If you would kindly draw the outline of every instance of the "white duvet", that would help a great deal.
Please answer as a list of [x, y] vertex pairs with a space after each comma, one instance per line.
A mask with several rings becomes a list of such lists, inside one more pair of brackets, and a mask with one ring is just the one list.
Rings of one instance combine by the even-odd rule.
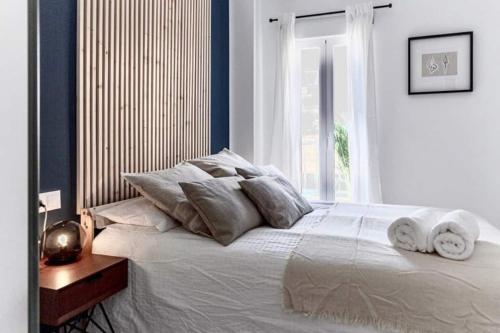
[[[329, 212], [324, 208], [317, 209], [305, 217], [289, 230], [281, 230], [263, 227], [248, 232], [229, 246], [224, 247], [212, 240], [189, 233], [179, 227], [163, 234], [149, 229], [128, 227], [115, 227], [104, 230], [94, 241], [93, 252], [99, 254], [129, 257], [130, 261], [129, 268], [129, 288], [108, 300], [105, 305], [117, 332], [305, 332], [365, 333], [381, 331], [370, 328], [339, 325], [328, 319], [320, 319], [287, 312], [282, 309], [282, 280], [288, 258], [306, 231], [327, 213], [331, 216], [338, 213], [344, 215], [361, 216], [367, 213], [367, 206], [349, 205], [339, 205]], [[381, 219], [392, 219], [411, 212], [417, 207], [389, 206], [373, 206], [370, 211]], [[481, 233], [490, 236], [491, 240], [500, 243], [500, 237], [493, 227], [481, 226], [492, 229]], [[348, 225], [339, 225], [339, 234], [350, 229]]]

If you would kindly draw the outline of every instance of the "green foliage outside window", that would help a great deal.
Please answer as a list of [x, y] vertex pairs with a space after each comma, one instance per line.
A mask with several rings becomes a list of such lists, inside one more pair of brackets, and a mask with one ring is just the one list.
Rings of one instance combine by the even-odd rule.
[[342, 171], [343, 174], [349, 177], [349, 156], [348, 137], [348, 133], [346, 127], [339, 123], [335, 123], [335, 140], [336, 158], [339, 160]]

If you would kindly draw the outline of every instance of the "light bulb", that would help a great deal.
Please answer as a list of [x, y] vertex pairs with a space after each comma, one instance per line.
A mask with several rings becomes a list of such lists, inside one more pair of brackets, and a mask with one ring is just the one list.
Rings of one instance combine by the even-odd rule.
[[66, 247], [68, 244], [68, 239], [67, 235], [63, 234], [61, 235], [59, 235], [57, 239], [58, 244], [62, 247]]

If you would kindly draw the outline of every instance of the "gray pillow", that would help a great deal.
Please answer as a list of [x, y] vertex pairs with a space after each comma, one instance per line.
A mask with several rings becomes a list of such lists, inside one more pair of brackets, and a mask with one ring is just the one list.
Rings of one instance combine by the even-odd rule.
[[239, 182], [242, 189], [254, 203], [266, 220], [272, 227], [286, 229], [290, 228], [297, 221], [303, 216], [313, 210], [311, 206], [306, 199], [302, 197], [288, 181], [282, 177], [274, 177], [264, 176], [241, 181]]
[[181, 182], [180, 185], [190, 202], [196, 209], [201, 216], [208, 227], [215, 240], [224, 245], [228, 245], [247, 231], [259, 226], [264, 222], [262, 217], [254, 205], [242, 191], [238, 182], [243, 179], [240, 177], [225, 177], [212, 179], [200, 182], [185, 183]]
[[255, 166], [253, 165], [249, 167], [236, 167], [236, 172], [241, 176], [247, 179], [264, 176], [274, 176], [286, 178], [282, 172], [278, 168], [273, 165], [259, 166]]
[[188, 162], [198, 167], [211, 175], [216, 178], [221, 177], [225, 177], [236, 176], [237, 174], [235, 167], [252, 167], [252, 164], [237, 154], [227, 149], [223, 149], [222, 151], [216, 154], [203, 157], [197, 159], [189, 160]]
[[192, 232], [206, 236], [211, 237], [210, 231], [194, 207], [190, 204], [178, 183], [181, 182], [190, 182], [211, 179], [214, 178], [202, 170], [188, 163], [182, 163], [173, 168], [159, 171], [144, 173], [134, 173], [122, 174], [123, 177], [142, 195], [171, 217], [181, 222], [184, 228]]

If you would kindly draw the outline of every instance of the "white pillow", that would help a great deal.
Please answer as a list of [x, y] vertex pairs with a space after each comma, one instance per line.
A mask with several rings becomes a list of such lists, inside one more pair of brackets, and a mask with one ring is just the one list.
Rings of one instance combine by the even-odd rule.
[[96, 212], [96, 215], [103, 217], [114, 223], [126, 224], [147, 227], [156, 227], [161, 232], [165, 232], [180, 225], [176, 221], [156, 207], [153, 203], [143, 197], [133, 199], [124, 201], [116, 204], [111, 207]]
[[135, 225], [125, 224], [113, 223], [106, 226], [107, 231], [108, 230], [113, 230], [121, 232], [141, 233], [144, 234], [163, 234], [155, 227], [148, 227]]

